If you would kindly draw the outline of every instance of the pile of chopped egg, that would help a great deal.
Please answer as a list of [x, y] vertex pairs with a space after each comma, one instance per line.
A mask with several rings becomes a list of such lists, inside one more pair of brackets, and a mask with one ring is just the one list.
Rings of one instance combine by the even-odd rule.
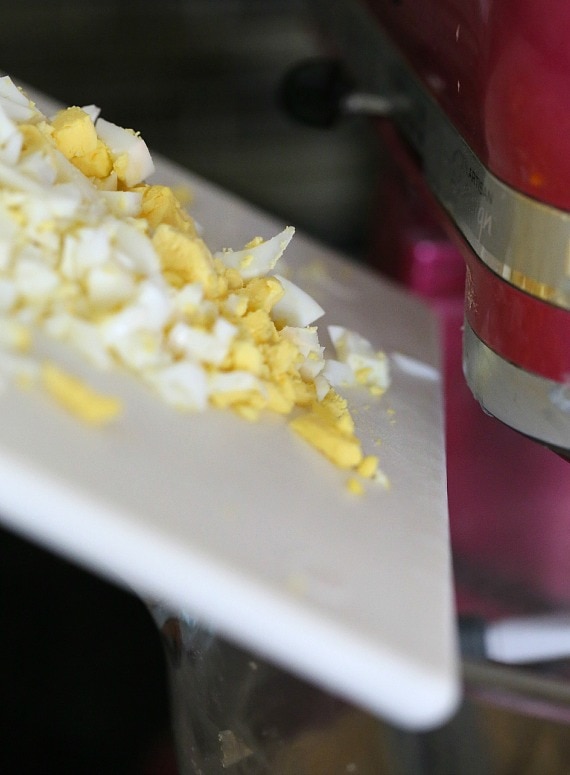
[[325, 313], [319, 304], [298, 286], [272, 271], [295, 232], [291, 226], [270, 239], [254, 238], [242, 249], [211, 252], [171, 188], [144, 182], [155, 168], [147, 146], [137, 133], [102, 119], [96, 106], [70, 107], [48, 119], [8, 77], [0, 78], [0, 377], [42, 387], [67, 409], [89, 423], [104, 424], [122, 412], [119, 399], [99, 393], [55, 364], [34, 356], [34, 335], [37, 330], [69, 345], [99, 369], [121, 368], [136, 376], [166, 402], [179, 410], [230, 409], [252, 421], [268, 410], [287, 416], [292, 429], [336, 464], [352, 473], [348, 486], [356, 493], [362, 486], [353, 473], [372, 480], [377, 474], [377, 458], [364, 455], [347, 403], [337, 390], [340, 385], [364, 385], [379, 394], [389, 385], [387, 358], [356, 333], [334, 325], [328, 329], [337, 357], [327, 360], [314, 323]]

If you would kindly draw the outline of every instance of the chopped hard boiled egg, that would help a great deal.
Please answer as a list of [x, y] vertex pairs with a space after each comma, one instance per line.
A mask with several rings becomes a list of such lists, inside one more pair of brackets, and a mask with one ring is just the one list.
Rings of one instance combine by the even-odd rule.
[[354, 384], [385, 390], [389, 380], [386, 358], [358, 334], [337, 326], [328, 328], [338, 359], [327, 360], [314, 323], [325, 313], [317, 301], [297, 285], [272, 271], [295, 234], [290, 225], [271, 239], [256, 237], [240, 250], [225, 249], [213, 255], [172, 189], [145, 182], [155, 166], [140, 134], [105, 120], [96, 106], [70, 106], [48, 119], [8, 77], [0, 78], [0, 380], [39, 385], [62, 406], [89, 424], [102, 425], [118, 418], [122, 408], [116, 397], [103, 395], [56, 364], [33, 355], [36, 330], [68, 345], [98, 369], [121, 368], [132, 374], [178, 411], [229, 409], [252, 421], [268, 411], [291, 416], [290, 427], [338, 466], [351, 472], [350, 491], [361, 492], [360, 479], [378, 479], [377, 459], [364, 454], [345, 400], [335, 391], [335, 385]]

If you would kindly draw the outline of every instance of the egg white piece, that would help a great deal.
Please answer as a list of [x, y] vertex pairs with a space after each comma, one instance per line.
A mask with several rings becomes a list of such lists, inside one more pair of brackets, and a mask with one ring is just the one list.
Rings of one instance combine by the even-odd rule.
[[263, 393], [264, 391], [262, 384], [258, 378], [250, 372], [238, 370], [230, 372], [219, 372], [209, 375], [208, 385], [210, 394], [253, 391]]
[[128, 191], [102, 190], [100, 194], [102, 198], [107, 204], [111, 212], [118, 217], [135, 217], [140, 214], [141, 210], [142, 196], [141, 192]]
[[274, 275], [284, 289], [284, 296], [273, 306], [272, 315], [273, 319], [289, 326], [302, 327], [309, 326], [325, 314], [324, 308], [305, 291], [295, 284], [280, 275]]
[[18, 228], [16, 223], [9, 213], [7, 207], [5, 207], [2, 197], [0, 197], [0, 242], [1, 246], [0, 251], [0, 270], [4, 270], [8, 268], [13, 251], [14, 240], [18, 232]]
[[5, 312], [12, 309], [17, 299], [17, 290], [14, 281], [9, 279], [0, 278], [0, 312]]
[[8, 116], [0, 104], [0, 159], [10, 165], [15, 165], [19, 160], [23, 143], [23, 138], [14, 122]]
[[19, 169], [33, 178], [45, 187], [49, 187], [54, 185], [56, 181], [57, 173], [55, 165], [52, 158], [48, 155], [40, 151], [29, 153], [19, 162]]
[[14, 189], [20, 192], [25, 192], [32, 195], [41, 196], [45, 194], [46, 189], [42, 184], [34, 180], [24, 173], [21, 172], [12, 165], [4, 160], [0, 160], [0, 183], [10, 189]]
[[119, 266], [108, 263], [103, 266], [95, 266], [87, 272], [85, 280], [87, 295], [90, 302], [99, 309], [111, 309], [121, 304], [125, 304], [134, 296], [136, 285], [132, 275]]
[[227, 355], [231, 344], [237, 331], [236, 327], [221, 317], [215, 323], [211, 332], [195, 328], [183, 323], [176, 324], [171, 330], [168, 337], [168, 341], [174, 352], [181, 353], [198, 362], [210, 364], [215, 366], [220, 365]]
[[172, 298], [173, 312], [182, 316], [187, 313], [195, 310], [202, 304], [204, 292], [202, 284], [198, 282], [189, 283], [181, 288]]
[[320, 376], [324, 377], [330, 385], [336, 388], [351, 387], [357, 384], [355, 372], [348, 364], [335, 359], [326, 359], [324, 368]]
[[244, 280], [265, 275], [273, 269], [287, 247], [295, 232], [295, 228], [289, 226], [273, 237], [256, 245], [236, 251], [229, 249], [216, 252], [213, 257], [221, 259], [226, 266], [230, 268], [238, 269]]
[[144, 281], [139, 284], [135, 297], [131, 303], [120, 311], [106, 318], [100, 325], [103, 338], [110, 346], [115, 346], [122, 337], [128, 336], [136, 332], [162, 332], [163, 327], [170, 318], [171, 310], [168, 297], [164, 289], [159, 287], [151, 281]]
[[103, 341], [98, 327], [91, 323], [76, 318], [68, 313], [63, 312], [53, 316], [45, 321], [44, 330], [55, 339], [71, 344], [86, 360], [101, 369], [106, 370], [111, 368], [115, 363]]
[[97, 106], [93, 104], [82, 106], [82, 110], [89, 115], [94, 125], [101, 113], [101, 109]]
[[13, 82], [9, 76], [0, 77], [0, 105], [8, 117], [20, 122], [28, 121], [38, 114], [33, 104], [29, 99]]
[[154, 172], [154, 164], [147, 146], [145, 142], [138, 134], [99, 117], [95, 124], [97, 135], [108, 147], [112, 155], [116, 160], [119, 156], [126, 155], [127, 161], [125, 172], [125, 181], [128, 187], [134, 186], [144, 180]]
[[113, 224], [114, 230], [114, 240], [117, 250], [116, 257], [128, 270], [145, 276], [154, 275], [158, 276], [160, 272], [160, 264], [158, 256], [150, 240], [146, 235], [129, 222], [117, 221]]
[[18, 134], [16, 125], [13, 120], [10, 119], [0, 103], [0, 144], [5, 144], [8, 140]]
[[[99, 195], [99, 190], [94, 187], [89, 179], [78, 169], [58, 150], [54, 148], [52, 151], [52, 158], [57, 174], [58, 181], [62, 183], [66, 182], [71, 183], [75, 186], [80, 194], [82, 201], [82, 207], [85, 217], [91, 220], [97, 220], [101, 218], [107, 210], [106, 205]], [[45, 192], [45, 186], [42, 190]]]
[[186, 361], [172, 364], [157, 371], [150, 371], [143, 374], [146, 380], [168, 404], [180, 409], [194, 411], [204, 411], [208, 404], [208, 386], [206, 372], [200, 365]]
[[303, 379], [310, 381], [315, 379], [323, 370], [325, 365], [324, 355], [324, 347], [320, 345], [317, 328], [310, 326], [306, 327], [290, 326], [285, 326], [281, 331], [281, 335], [293, 343], [297, 348], [304, 359], [303, 363], [299, 366], [299, 371]]
[[328, 331], [339, 361], [348, 366], [355, 376], [358, 383], [385, 389], [390, 385], [389, 362], [387, 356], [382, 352], [375, 351], [370, 342], [359, 334], [341, 326], [329, 326]]
[[109, 234], [102, 228], [79, 227], [73, 233], [69, 233], [63, 238], [62, 256], [59, 269], [63, 276], [69, 279], [82, 279], [92, 268], [101, 267], [111, 260], [111, 248]]
[[324, 347], [320, 344], [317, 327], [307, 327], [291, 326], [287, 325], [281, 331], [281, 335], [285, 338], [293, 342], [303, 356], [307, 357], [312, 353], [321, 356], [324, 351]]
[[331, 388], [332, 385], [326, 377], [323, 372], [316, 376], [314, 381], [316, 392], [317, 400], [322, 401], [326, 396]]
[[[14, 272], [14, 278], [15, 286], [19, 296], [31, 305], [37, 305], [50, 300], [60, 281], [59, 274], [33, 255], [25, 256], [22, 250]], [[32, 250], [26, 250], [27, 253], [32, 254]]]
[[109, 343], [109, 347], [123, 364], [141, 376], [145, 370], [161, 368], [170, 364], [170, 359], [162, 347], [163, 339], [161, 333], [154, 331], [137, 329], [124, 336]]
[[19, 159], [22, 147], [22, 139], [20, 134], [14, 134], [5, 141], [0, 147], [0, 159], [11, 165], [15, 165]]

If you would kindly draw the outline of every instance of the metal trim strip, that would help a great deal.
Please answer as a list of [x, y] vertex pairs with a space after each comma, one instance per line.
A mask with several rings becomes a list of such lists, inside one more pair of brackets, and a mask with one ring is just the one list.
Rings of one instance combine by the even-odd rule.
[[481, 340], [466, 320], [464, 328], [464, 371], [467, 382], [473, 394], [487, 413], [527, 436], [560, 450], [568, 450], [570, 435], [570, 386], [531, 373], [514, 365], [496, 353]]

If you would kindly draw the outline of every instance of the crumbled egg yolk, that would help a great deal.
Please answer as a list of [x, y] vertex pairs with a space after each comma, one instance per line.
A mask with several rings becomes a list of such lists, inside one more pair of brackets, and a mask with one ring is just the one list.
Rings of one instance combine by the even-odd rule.
[[348, 491], [355, 495], [362, 495], [364, 492], [364, 488], [362, 482], [358, 479], [354, 477], [350, 477], [347, 481], [347, 487]]
[[25, 383], [34, 378], [57, 401], [89, 424], [105, 424], [120, 415], [120, 401], [100, 393], [53, 363], [36, 364], [33, 358], [33, 332], [37, 329], [72, 346], [99, 369], [121, 367], [133, 373], [168, 403], [180, 410], [202, 411], [209, 407], [231, 409], [247, 419], [256, 421], [264, 410], [291, 416], [290, 427], [338, 466], [352, 472], [347, 488], [356, 494], [362, 490], [359, 478], [374, 479], [378, 474], [378, 459], [364, 454], [345, 400], [334, 389], [343, 384], [358, 384], [383, 393], [389, 382], [386, 358], [359, 335], [337, 326], [328, 329], [339, 360], [326, 360], [314, 322], [325, 313], [318, 303], [297, 285], [272, 271], [295, 233], [291, 226], [269, 239], [256, 236], [240, 250], [225, 249], [213, 255], [172, 188], [145, 183], [155, 166], [141, 136], [102, 119], [96, 106], [68, 107], [48, 120], [8, 77], [0, 78], [0, 370]]
[[50, 362], [46, 362], [43, 366], [41, 372], [42, 384], [52, 397], [79, 418], [89, 424], [100, 425], [108, 422], [120, 414], [121, 404], [115, 397], [104, 395], [94, 390], [82, 381], [66, 372]]

